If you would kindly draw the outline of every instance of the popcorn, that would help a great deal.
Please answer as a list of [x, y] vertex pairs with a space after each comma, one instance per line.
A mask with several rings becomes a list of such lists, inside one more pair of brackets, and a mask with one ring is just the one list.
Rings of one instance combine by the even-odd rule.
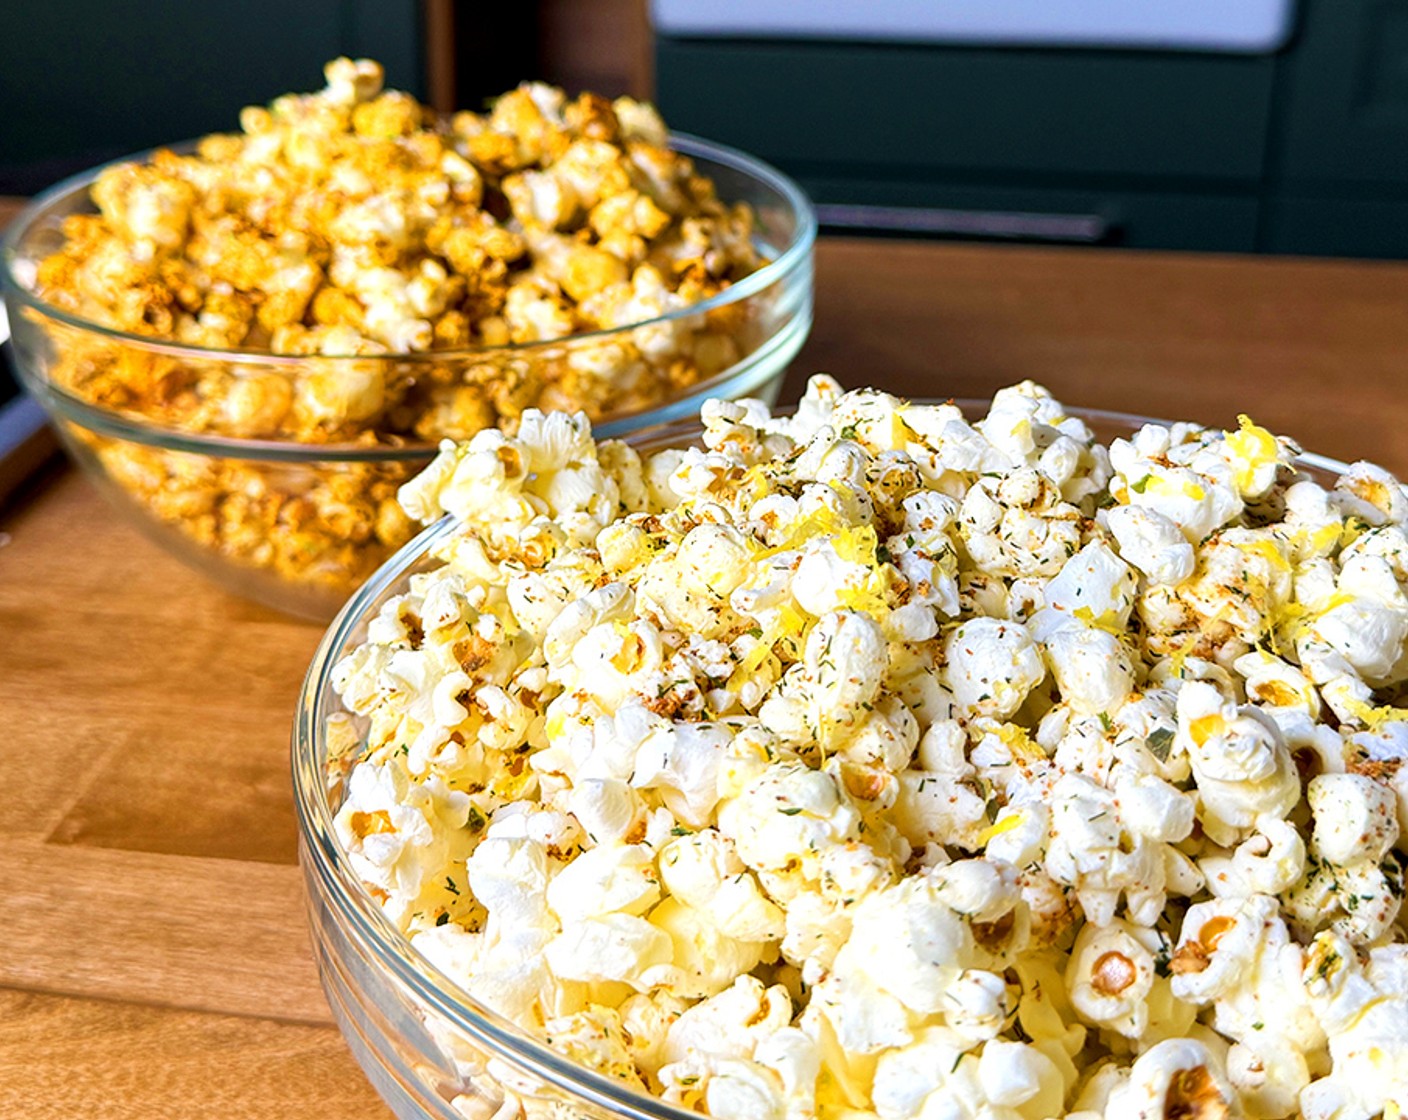
[[765, 957], [776, 959], [768, 942], [730, 937], [709, 912], [690, 907], [673, 898], [667, 898], [650, 913], [650, 923], [669, 937], [675, 970], [670, 985], [672, 991], [688, 1000], [707, 997], [724, 989], [737, 977], [752, 971]]
[[547, 885], [545, 900], [564, 925], [587, 918], [617, 913], [639, 916], [647, 912], [660, 897], [653, 853], [644, 845], [623, 844], [597, 847], [585, 851], [555, 875]]
[[944, 680], [961, 712], [970, 716], [979, 714], [1003, 718], [1014, 714], [1028, 695], [1046, 677], [1046, 669], [1032, 636], [1022, 624], [987, 618], [977, 618], [960, 625], [951, 632], [945, 644], [946, 671]]
[[719, 811], [719, 830], [734, 843], [741, 859], [751, 868], [815, 878], [819, 873], [819, 859], [822, 849], [859, 837], [860, 816], [831, 775], [811, 769], [801, 762], [780, 762], [768, 768]]
[[1238, 1096], [1206, 1045], [1192, 1039], [1162, 1041], [1141, 1055], [1130, 1069], [1129, 1079], [1111, 1092], [1104, 1114], [1107, 1120], [1143, 1120], [1154, 1117], [1187, 1116], [1205, 1120], [1236, 1115], [1239, 1110]]
[[1116, 1031], [1127, 1037], [1137, 1039], [1146, 1033], [1149, 1023], [1148, 997], [1156, 979], [1155, 958], [1139, 937], [1137, 929], [1116, 920], [1109, 926], [1085, 925], [1078, 935], [1067, 971], [1066, 982], [1073, 1004], [1085, 1020]]
[[671, 1025], [665, 1038], [663, 1054], [668, 1062], [680, 1062], [699, 1057], [746, 1059], [753, 1056], [757, 1047], [774, 1033], [787, 1027], [794, 1015], [790, 997], [781, 986], [766, 987], [754, 977], [741, 976], [723, 991], [697, 1003], [682, 1013]]
[[1035, 1047], [1018, 1043], [989, 1042], [978, 1057], [964, 1052], [939, 1029], [932, 1029], [909, 1047], [888, 1052], [877, 1065], [875, 1080], [875, 1110], [883, 1120], [904, 1120], [931, 1115], [949, 1115], [967, 1118], [990, 1116], [1016, 1120], [1047, 1116], [1061, 1110], [1063, 1087], [1054, 1063]]
[[542, 948], [546, 962], [556, 976], [569, 980], [596, 982], [624, 982], [638, 991], [647, 991], [658, 983], [668, 982], [675, 955], [669, 935], [655, 924], [634, 916], [619, 913], [575, 921]]
[[1195, 680], [1185, 685], [1178, 697], [1179, 730], [1177, 739], [1188, 753], [1198, 785], [1201, 807], [1199, 820], [1214, 839], [1236, 836], [1266, 814], [1281, 819], [1301, 796], [1300, 780], [1290, 755], [1273, 723], [1259, 721], [1251, 710], [1240, 711], [1209, 684]]
[[1258, 821], [1255, 832], [1236, 847], [1230, 858], [1222, 855], [1208, 856], [1199, 862], [1209, 890], [1217, 897], [1243, 897], [1253, 894], [1279, 894], [1289, 889], [1302, 879], [1307, 865], [1306, 843], [1294, 825], [1287, 821], [1266, 818]]
[[1074, 888], [1083, 910], [1098, 926], [1110, 923], [1122, 892], [1127, 898], [1129, 913], [1139, 924], [1150, 925], [1163, 908], [1167, 875], [1164, 857], [1155, 839], [1131, 832], [1118, 795], [1077, 774], [1065, 774], [1051, 790], [1053, 805], [1050, 843], [1044, 867], [1054, 880]]
[[[442, 120], [405, 93], [383, 90], [380, 64], [343, 58], [325, 66], [326, 88], [243, 110], [238, 133], [207, 136], [188, 153], [159, 150], [147, 162], [103, 168], [90, 192], [98, 212], [68, 218], [62, 246], [38, 265], [35, 295], [66, 313], [131, 335], [245, 355], [247, 360], [122, 348], [54, 320], [42, 319], [55, 353], [49, 374], [84, 401], [172, 429], [245, 438], [388, 447], [517, 425], [528, 407], [587, 411], [594, 418], [645, 409], [731, 367], [761, 343], [757, 298], [704, 317], [659, 319], [718, 295], [767, 263], [754, 244], [752, 210], [723, 202], [689, 159], [670, 150], [664, 126], [651, 106], [528, 84], [501, 96], [487, 114], [463, 112]], [[194, 477], [184, 456], [84, 433], [108, 472], [158, 517], [225, 557], [293, 581], [348, 591], [411, 535], [391, 496], [415, 468], [402, 462], [312, 465], [297, 473], [251, 461], [219, 460]], [[507, 350], [505, 346], [552, 339], [568, 340], [566, 354]], [[648, 322], [644, 327], [603, 339], [578, 337]], [[398, 355], [442, 355], [439, 361], [388, 361]], [[193, 525], [190, 507], [200, 501], [208, 517]], [[329, 502], [328, 489], [345, 490], [353, 501]], [[175, 490], [187, 508], [171, 508]]]
[[1032, 467], [1013, 471], [995, 483], [982, 476], [975, 481], [962, 502], [960, 518], [965, 544], [979, 571], [999, 576], [1053, 575], [1080, 545], [1079, 510], [1062, 500], [1061, 493], [1048, 477]]
[[[334, 674], [343, 701], [330, 776], [346, 785], [338, 836], [382, 908], [447, 975], [574, 1061], [659, 1098], [725, 1120], [1167, 1120], [1171, 1117], [1370, 1120], [1402, 1110], [1408, 977], [1401, 906], [1408, 797], [1408, 712], [1397, 682], [1406, 643], [1393, 622], [1408, 568], [1398, 489], [1364, 468], [1331, 493], [1297, 477], [1292, 446], [1245, 420], [1235, 432], [1148, 428], [1106, 452], [1048, 393], [1029, 382], [1000, 394], [987, 417], [969, 426], [952, 406], [917, 406], [814, 378], [795, 416], [774, 419], [759, 401], [706, 405], [704, 447], [640, 457], [590, 439], [587, 417], [527, 412], [515, 436], [487, 432], [444, 452], [404, 498], [421, 519], [452, 508], [462, 521], [430, 570], [388, 601]], [[493, 147], [494, 159], [521, 175], [523, 225], [547, 239], [571, 198], [590, 198], [618, 169], [599, 147], [575, 152], [570, 187], [553, 195], [526, 163], [564, 106], [531, 98], [503, 110], [534, 121], [525, 148]]]
[[1372, 950], [1367, 970], [1347, 942], [1330, 934], [1320, 934], [1311, 945], [1305, 961], [1305, 982], [1310, 1001], [1328, 1038], [1333, 1072], [1311, 1083], [1301, 1094], [1300, 1103], [1306, 1117], [1321, 1120], [1347, 1116], [1364, 1117], [1401, 1112], [1408, 1095], [1408, 1054], [1403, 1046], [1404, 1028], [1408, 1026], [1408, 997], [1405, 993], [1405, 973], [1401, 945]]
[[723, 933], [741, 940], [765, 942], [780, 939], [784, 934], [784, 916], [782, 910], [769, 900], [729, 843], [715, 830], [711, 829], [673, 839], [660, 854], [661, 879], [671, 895], [694, 909], [711, 914]]
[[1313, 853], [1328, 862], [1343, 865], [1361, 862], [1381, 863], [1399, 838], [1394, 793], [1383, 784], [1363, 774], [1323, 774], [1314, 778], [1307, 788], [1306, 797], [1315, 818], [1310, 847]]

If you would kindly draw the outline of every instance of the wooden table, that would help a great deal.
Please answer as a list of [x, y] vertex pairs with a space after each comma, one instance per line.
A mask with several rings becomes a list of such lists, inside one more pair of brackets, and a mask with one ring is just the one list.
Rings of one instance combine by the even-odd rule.
[[[320, 994], [305, 931], [287, 767], [287, 735], [299, 682], [320, 630], [222, 594], [115, 520], [83, 479], [71, 471], [51, 474], [0, 513], [0, 897], [0, 1119], [58, 1116], [386, 1117], [343, 1045]], [[1408, 266], [831, 240], [818, 250], [817, 326], [786, 392], [795, 395], [803, 371], [825, 368], [850, 385], [872, 383], [918, 395], [980, 395], [1023, 376], [1043, 380], [1068, 402], [1229, 423], [1242, 410], [1330, 455], [1372, 455], [1408, 474], [1402, 366], [1408, 351]]]

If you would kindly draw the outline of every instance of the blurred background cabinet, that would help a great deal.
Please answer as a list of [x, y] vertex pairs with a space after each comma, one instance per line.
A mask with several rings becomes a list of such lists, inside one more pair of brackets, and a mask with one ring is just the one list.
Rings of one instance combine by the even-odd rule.
[[1279, 252], [1408, 258], [1408, 3], [1403, 0], [1314, 0], [1305, 4], [1296, 44], [1278, 60], [1278, 91], [1272, 138], [1277, 157], [1275, 180], [1267, 196], [1264, 248]]
[[[1210, 8], [1197, 2], [1135, 0], [1054, 5], [1018, 0], [930, 5], [891, 0], [855, 7], [882, 13], [871, 33], [826, 24], [824, 10], [807, 26], [785, 0], [656, 0], [656, 97], [672, 125], [746, 147], [796, 174], [821, 205], [823, 221], [833, 227], [1169, 248], [1408, 257], [1408, 2], [1404, 0], [1253, 0]], [[934, 25], [967, 6], [974, 18], [924, 31], [921, 19], [884, 21], [897, 10], [926, 11]]]
[[236, 3], [184, 3], [173, 0], [97, 2], [93, 0], [0, 0], [0, 194], [28, 194], [67, 174], [123, 154], [213, 131], [237, 129], [240, 107], [265, 103], [280, 92], [319, 88], [323, 63], [340, 54], [374, 56], [386, 66], [390, 83], [424, 94], [426, 83], [424, 17], [418, 0], [240, 0]]
[[341, 53], [379, 58], [390, 81], [444, 108], [472, 107], [528, 76], [603, 92], [654, 96], [671, 125], [756, 152], [798, 177], [820, 203], [827, 227], [874, 232], [1209, 250], [1408, 258], [1408, 0], [889, 0], [525, 0], [496, 6], [463, 0], [250, 0], [234, 5], [0, 0], [0, 88], [7, 114], [0, 135], [0, 194], [28, 193], [91, 163], [170, 140], [236, 127], [239, 107], [320, 85], [322, 62]]

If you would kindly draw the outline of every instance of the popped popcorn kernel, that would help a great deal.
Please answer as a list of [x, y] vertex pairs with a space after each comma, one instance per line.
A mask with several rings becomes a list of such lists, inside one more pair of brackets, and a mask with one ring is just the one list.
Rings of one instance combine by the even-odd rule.
[[[1408, 572], [1392, 485], [1361, 466], [1337, 498], [1300, 473], [1288, 442], [1245, 422], [1235, 431], [1149, 427], [1108, 449], [1032, 382], [1004, 390], [971, 426], [951, 405], [917, 405], [817, 377], [791, 417], [749, 400], [704, 405], [702, 446], [641, 455], [592, 439], [587, 416], [526, 411], [515, 435], [487, 431], [442, 453], [401, 495], [419, 521], [454, 511], [462, 525], [338, 665], [335, 779], [346, 782], [338, 835], [388, 915], [461, 984], [579, 1063], [719, 1120], [1367, 1120], [1400, 1115], [1408, 1092], [1408, 932], [1402, 909], [1408, 814], [1408, 712], [1400, 673], [1408, 638], [1395, 621]], [[1347, 532], [1371, 494], [1382, 523]], [[1364, 632], [1332, 616], [1347, 608], [1377, 622]]]
[[[104, 328], [197, 350], [142, 349], [33, 312], [53, 346], [48, 373], [66, 392], [141, 421], [185, 432], [392, 451], [416, 440], [464, 439], [499, 424], [512, 430], [528, 408], [582, 410], [593, 418], [644, 411], [733, 366], [763, 342], [765, 293], [712, 315], [680, 316], [769, 263], [756, 244], [753, 211], [723, 200], [688, 157], [670, 149], [664, 125], [649, 105], [527, 84], [500, 97], [489, 111], [442, 119], [407, 93], [386, 89], [378, 62], [340, 58], [326, 64], [326, 88], [243, 110], [238, 133], [207, 136], [188, 151], [159, 150], [145, 163], [118, 163], [101, 170], [90, 192], [96, 212], [68, 216], [62, 245], [37, 265], [35, 296], [60, 310]], [[113, 478], [156, 517], [232, 561], [296, 582], [352, 589], [406, 538], [409, 525], [372, 512], [416, 467], [392, 460], [361, 471], [368, 484], [347, 518], [325, 518], [311, 481], [335, 468], [313, 463], [304, 474], [225, 459], [205, 475], [180, 477], [175, 456], [75, 428]], [[219, 513], [194, 519], [173, 507], [178, 485], [185, 501]], [[284, 512], [305, 497], [319, 508], [290, 527]], [[514, 349], [519, 344], [570, 339], [564, 349]]]

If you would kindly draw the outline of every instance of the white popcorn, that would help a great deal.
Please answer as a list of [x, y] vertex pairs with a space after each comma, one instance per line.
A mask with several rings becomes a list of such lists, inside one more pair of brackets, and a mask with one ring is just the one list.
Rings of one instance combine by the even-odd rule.
[[658, 791], [665, 805], [679, 820], [693, 827], [701, 827], [709, 821], [718, 799], [718, 774], [723, 752], [730, 737], [729, 730], [719, 725], [674, 722], [654, 729], [639, 743], [636, 755], [636, 767], [631, 783], [634, 788]]
[[1018, 468], [995, 482], [980, 476], [965, 496], [960, 511], [960, 524], [967, 549], [979, 571], [996, 576], [1053, 576], [1079, 546], [1079, 510], [1062, 499], [1059, 489], [1039, 470]]
[[1135, 580], [1127, 564], [1103, 543], [1094, 541], [1075, 553], [1043, 588], [1045, 608], [1033, 627], [1040, 638], [1044, 630], [1061, 629], [1061, 616], [1093, 626], [1122, 632], [1127, 626], [1134, 602]]
[[669, 977], [671, 990], [686, 999], [698, 999], [712, 995], [726, 988], [736, 977], [751, 971], [767, 956], [772, 957], [771, 948], [766, 942], [731, 937], [723, 931], [710, 913], [690, 907], [672, 898], [667, 898], [650, 913], [650, 923], [669, 937], [674, 968]]
[[1408, 722], [1395, 719], [1380, 723], [1373, 731], [1355, 732], [1348, 736], [1348, 744], [1363, 760], [1359, 765], [1366, 771], [1374, 774], [1396, 793], [1399, 833], [1398, 847], [1401, 852], [1408, 844]]
[[379, 766], [370, 764], [356, 768], [349, 782], [348, 795], [334, 822], [338, 837], [359, 876], [394, 899], [392, 912], [399, 921], [408, 918], [417, 906], [448, 905], [443, 869], [467, 855], [469, 838], [461, 832], [470, 808], [470, 798], [462, 792], [449, 789], [438, 775], [418, 784], [389, 763]]
[[593, 848], [584, 852], [555, 875], [546, 887], [546, 902], [565, 926], [587, 918], [619, 913], [642, 916], [660, 897], [653, 853], [643, 845], [618, 844]]
[[1217, 900], [1198, 904], [1190, 908], [1184, 919], [1176, 953], [1177, 966], [1172, 982], [1175, 995], [1189, 1002], [1205, 1004], [1243, 984], [1256, 966], [1268, 925], [1277, 921], [1275, 900], [1266, 896], [1252, 896], [1248, 898]]
[[972, 1120], [981, 1117], [1026, 1120], [1058, 1114], [1064, 1094], [1061, 1075], [1051, 1059], [1034, 1046], [996, 1041], [987, 1043], [979, 1056], [964, 1052], [963, 1045], [941, 1029], [929, 1029], [908, 1046], [885, 1053], [877, 1064], [874, 1083], [875, 1112], [884, 1120], [908, 1120], [928, 1116], [952, 1116]]
[[751, 868], [781, 872], [796, 867], [803, 875], [813, 875], [822, 849], [857, 837], [860, 816], [850, 807], [831, 776], [798, 763], [779, 763], [769, 768], [719, 811], [719, 830], [733, 841], [741, 859]]
[[969, 1044], [993, 1040], [1009, 1027], [1016, 1010], [1016, 1001], [1010, 988], [1002, 976], [990, 971], [978, 969], [965, 969], [947, 987], [944, 1021], [954, 1034]]
[[1313, 778], [1305, 793], [1314, 817], [1311, 850], [1322, 859], [1335, 864], [1345, 865], [1365, 861], [1376, 863], [1382, 861], [1398, 839], [1397, 806], [1393, 790], [1363, 774], [1323, 774]]
[[1039, 861], [1044, 856], [1050, 829], [1050, 810], [1045, 804], [1039, 802], [1015, 808], [1004, 808], [987, 831], [988, 836], [984, 852], [989, 858], [1006, 862], [1024, 868]]
[[1206, 1120], [1237, 1115], [1240, 1109], [1237, 1094], [1206, 1045], [1192, 1039], [1162, 1041], [1141, 1055], [1130, 1069], [1129, 1080], [1112, 1090], [1104, 1114], [1107, 1120], [1153, 1120], [1160, 1117], [1186, 1116]]
[[1305, 842], [1293, 823], [1272, 818], [1258, 819], [1253, 834], [1239, 844], [1230, 856], [1209, 856], [1199, 862], [1209, 890], [1217, 897], [1243, 897], [1253, 894], [1275, 895], [1287, 890], [1301, 880], [1306, 868], [1307, 851]]
[[1388, 523], [1402, 523], [1408, 516], [1408, 498], [1401, 484], [1379, 466], [1361, 461], [1351, 465], [1346, 473], [1337, 483], [1330, 499], [1341, 513], [1356, 517], [1373, 525]]
[[577, 819], [592, 842], [602, 844], [623, 840], [644, 813], [645, 801], [633, 792], [627, 782], [618, 778], [584, 778], [567, 791], [564, 807]]
[[1072, 886], [1087, 916], [1098, 925], [1109, 925], [1122, 893], [1126, 896], [1130, 913], [1138, 924], [1150, 925], [1162, 909], [1167, 878], [1163, 853], [1156, 841], [1130, 832], [1124, 821], [1117, 795], [1078, 775], [1066, 773], [1052, 789], [1052, 836], [1044, 868], [1056, 881]]
[[1195, 569], [1195, 555], [1193, 545], [1187, 540], [1178, 524], [1154, 510], [1139, 504], [1113, 507], [1106, 515], [1106, 524], [1117, 542], [1121, 556], [1153, 583], [1176, 585], [1189, 578]]
[[675, 952], [668, 934], [644, 919], [620, 912], [573, 922], [543, 947], [543, 955], [556, 975], [565, 979], [595, 982], [617, 981], [627, 983], [638, 991], [646, 991], [657, 984], [668, 981]]
[[1156, 979], [1154, 956], [1137, 937], [1133, 929], [1116, 920], [1108, 926], [1086, 925], [1077, 938], [1066, 973], [1066, 985], [1076, 1009], [1088, 1022], [1114, 1030], [1127, 1037], [1137, 1039], [1146, 1033], [1149, 1023], [1148, 997]]
[[1274, 724], [1258, 720], [1253, 710], [1240, 711], [1211, 685], [1197, 680], [1184, 685], [1178, 696], [1179, 733], [1177, 739], [1187, 751], [1197, 780], [1201, 804], [1200, 820], [1214, 839], [1237, 836], [1263, 815], [1283, 817], [1300, 797], [1300, 781], [1291, 756]]
[[780, 1077], [759, 1063], [724, 1060], [718, 1063], [705, 1084], [704, 1101], [710, 1114], [720, 1120], [768, 1120], [786, 1113], [783, 1084]]
[[1408, 1096], [1408, 1047], [1403, 1043], [1408, 1022], [1408, 976], [1401, 945], [1372, 951], [1368, 970], [1363, 968], [1352, 948], [1344, 940], [1323, 933], [1311, 945], [1305, 961], [1306, 989], [1328, 1038], [1333, 1068], [1329, 1075], [1313, 1082], [1301, 1093], [1300, 1105], [1308, 1120], [1335, 1120], [1347, 1116], [1364, 1117], [1401, 1111]]
[[1242, 503], [1231, 483], [1230, 472], [1222, 462], [1199, 464], [1225, 477], [1216, 478], [1186, 466], [1168, 465], [1169, 436], [1162, 430], [1147, 426], [1131, 441], [1116, 439], [1111, 446], [1109, 455], [1117, 476], [1111, 489], [1118, 485], [1124, 502], [1153, 512], [1177, 525], [1190, 543], [1198, 543], [1225, 524], [1242, 509]]
[[543, 1028], [555, 1048], [580, 1065], [639, 1089], [645, 1087], [636, 1067], [620, 1014], [615, 1009], [595, 1006], [582, 1011], [548, 1020]]
[[688, 1005], [683, 999], [661, 989], [657, 989], [649, 993], [632, 993], [620, 1006], [621, 1022], [637, 1067], [648, 1076], [655, 1076], [666, 1061], [666, 1043], [670, 1026], [679, 1018]]
[[793, 1012], [790, 996], [779, 986], [766, 987], [753, 977], [743, 975], [724, 990], [690, 1007], [670, 1025], [662, 1051], [667, 1062], [679, 1062], [694, 1058], [752, 1058], [759, 1044], [792, 1022]]
[[763, 942], [779, 940], [784, 934], [784, 914], [768, 899], [727, 840], [713, 829], [672, 840], [661, 853], [659, 862], [661, 879], [671, 895], [694, 909], [709, 913], [723, 933], [738, 940]]
[[1057, 686], [1071, 708], [1081, 714], [1089, 715], [1117, 709], [1133, 691], [1136, 679], [1132, 654], [1120, 638], [1104, 630], [1077, 624], [1063, 627], [1050, 634], [1043, 643]]
[[1323, 642], [1342, 656], [1364, 680], [1372, 685], [1390, 684], [1408, 677], [1408, 660], [1402, 650], [1408, 637], [1408, 600], [1391, 566], [1383, 557], [1359, 554], [1346, 559], [1336, 579], [1334, 600], [1307, 626], [1307, 635]]
[[945, 644], [947, 666], [944, 682], [952, 693], [956, 704], [967, 715], [983, 714], [1002, 718], [1015, 713], [1029, 692], [1046, 677], [1046, 669], [1032, 636], [1023, 624], [987, 618], [978, 618], [964, 623], [952, 631]]
[[1020, 1043], [992, 1040], [985, 1045], [979, 1060], [978, 1078], [987, 1098], [993, 1105], [1018, 1109], [1026, 1115], [1050, 1116], [1060, 1111], [1064, 1094], [1061, 1074], [1054, 1062], [1037, 1047]]
[[1318, 720], [1322, 709], [1319, 695], [1305, 674], [1289, 663], [1263, 650], [1257, 650], [1236, 659], [1234, 666], [1243, 679], [1247, 700], [1263, 708], [1286, 734], [1291, 734]]
[[[1376, 468], [1357, 466], [1331, 491], [1306, 476], [1291, 444], [1242, 418], [1236, 432], [1153, 424], [1106, 450], [1039, 385], [1011, 386], [974, 425], [952, 405], [917, 405], [817, 378], [790, 419], [755, 401], [706, 404], [703, 446], [648, 455], [592, 441], [585, 418], [526, 412], [514, 437], [491, 431], [445, 449], [403, 496], [412, 515], [461, 519], [427, 570], [388, 600], [332, 675], [346, 708], [328, 728], [338, 842], [380, 906], [437, 969], [578, 1065], [721, 1120], [1389, 1120], [1408, 1106], [1408, 960], [1401, 912], [1408, 801], [1408, 492]], [[516, 177], [505, 189], [526, 230], [562, 251], [594, 183], [580, 150], [563, 178]], [[396, 287], [362, 261], [381, 331], [411, 330], [444, 296], [432, 269]], [[492, 1108], [537, 1116], [539, 1087], [447, 1040], [453, 1054], [513, 1092]], [[666, 327], [641, 344], [674, 353], [679, 331]], [[631, 290], [662, 310], [648, 273]], [[464, 1096], [456, 1107], [483, 1120], [493, 1115]], [[540, 292], [545, 331], [559, 308]]]

